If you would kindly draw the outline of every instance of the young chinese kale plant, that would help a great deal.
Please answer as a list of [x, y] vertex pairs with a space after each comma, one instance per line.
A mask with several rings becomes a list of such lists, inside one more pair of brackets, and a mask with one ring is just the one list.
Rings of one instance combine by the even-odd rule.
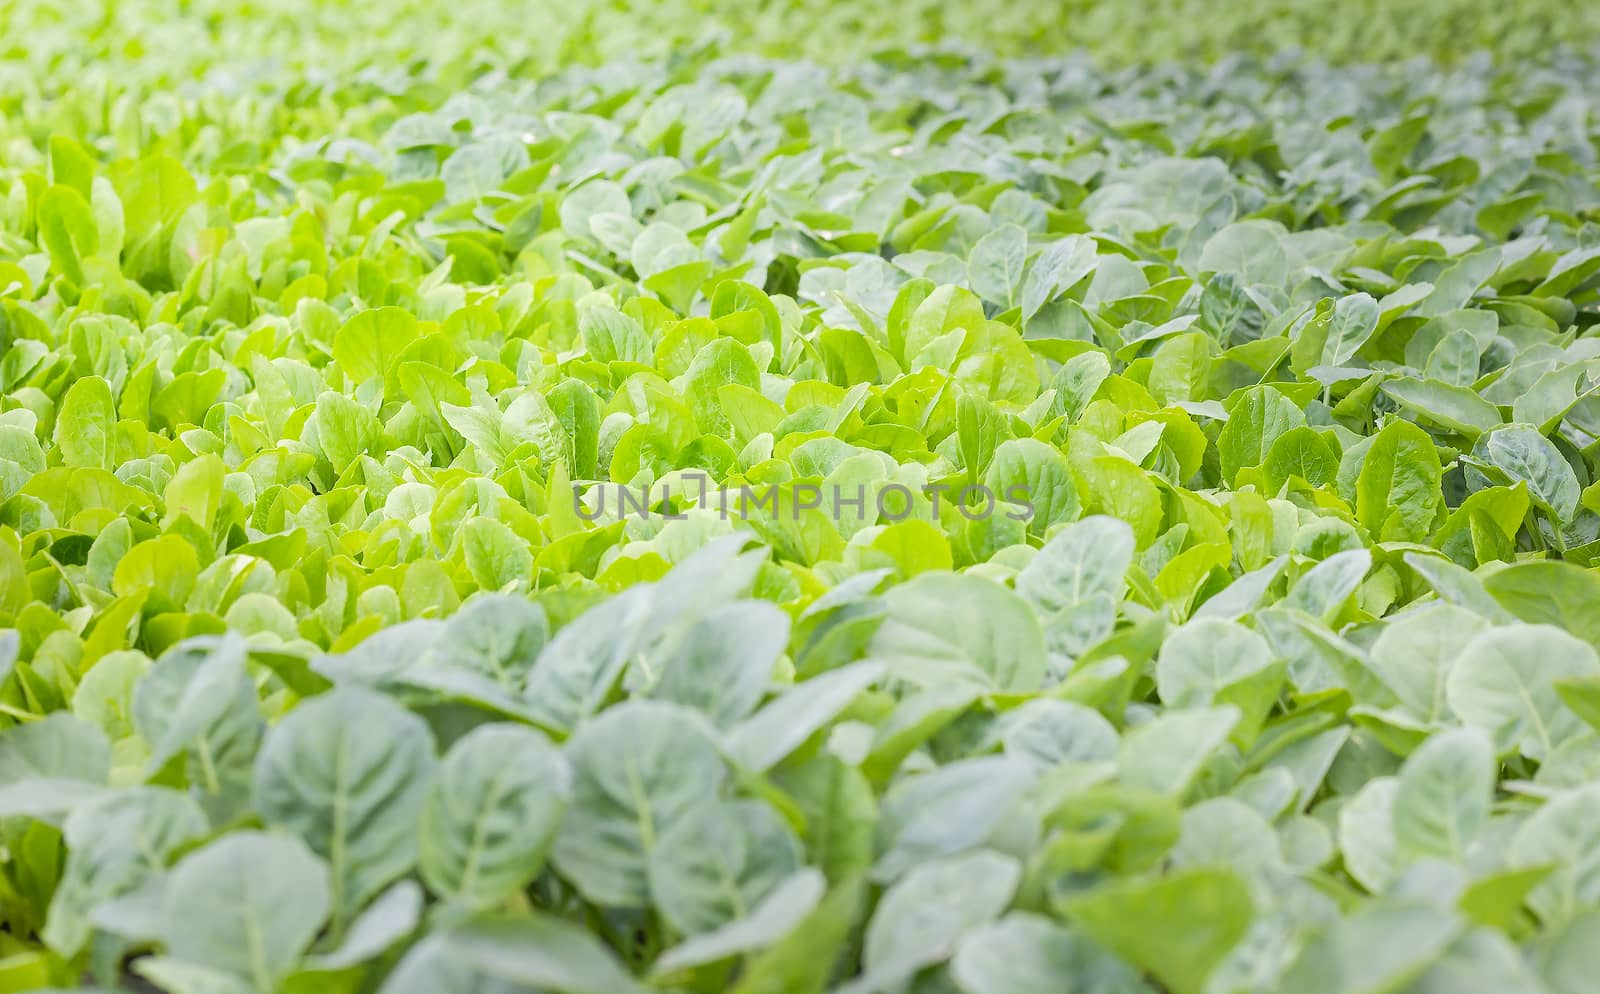
[[1456, 0], [1415, 5], [994, 3], [606, 4], [285, 3], [254, 7], [145, 0], [87, 11], [25, 1], [7, 9], [18, 43], [0, 62], [0, 987], [196, 994], [1583, 994], [1600, 966], [1600, 106], [1594, 11]]

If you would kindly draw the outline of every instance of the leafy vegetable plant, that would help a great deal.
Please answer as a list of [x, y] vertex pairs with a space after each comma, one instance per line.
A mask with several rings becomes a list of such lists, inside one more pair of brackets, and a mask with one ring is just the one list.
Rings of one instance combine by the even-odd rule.
[[[20, 3], [0, 104], [0, 991], [87, 989], [205, 994], [1057, 994], [1576, 994], [1593, 989], [1600, 920], [1600, 142], [1592, 53], [1547, 50], [1557, 16], [1575, 46], [1600, 35], [1591, 9], [1431, 0], [1432, 18], [1310, 4], [1170, 6], [1170, 17], [1107, 4], [813, 3], [788, 11], [680, 3], [563, 5], [535, 25], [507, 4], [145, 3], [86, 13]], [[1431, 37], [1433, 24], [1473, 23], [1482, 36]]]

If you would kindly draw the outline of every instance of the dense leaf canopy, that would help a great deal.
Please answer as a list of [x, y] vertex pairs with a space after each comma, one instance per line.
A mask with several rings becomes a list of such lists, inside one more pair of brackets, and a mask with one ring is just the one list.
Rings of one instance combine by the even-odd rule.
[[1600, 6], [1450, 0], [1407, 4], [986, 2], [322, 3], [141, 0], [117, 5], [7, 4], [0, 107], [0, 992], [75, 987], [196, 994], [1061, 994], [1581, 994], [1600, 963], [1600, 269]]

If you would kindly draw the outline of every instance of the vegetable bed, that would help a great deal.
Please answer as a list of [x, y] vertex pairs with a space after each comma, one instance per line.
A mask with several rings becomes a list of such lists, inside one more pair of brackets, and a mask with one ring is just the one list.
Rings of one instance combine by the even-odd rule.
[[192, 994], [1583, 994], [1600, 968], [1600, 58], [1594, 10], [1433, 0], [1429, 16], [1308, 4], [1199, 5], [802, 3], [779, 13], [717, 3], [363, 6], [295, 0], [265, 9], [152, 0], [109, 9], [13, 4], [0, 91], [0, 992], [66, 988]]

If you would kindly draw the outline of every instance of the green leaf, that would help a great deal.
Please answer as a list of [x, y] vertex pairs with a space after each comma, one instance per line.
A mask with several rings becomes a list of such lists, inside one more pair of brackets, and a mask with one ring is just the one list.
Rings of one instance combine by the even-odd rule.
[[1332, 448], [1318, 432], [1306, 425], [1286, 431], [1276, 439], [1266, 457], [1263, 467], [1268, 487], [1274, 491], [1279, 490], [1292, 479], [1299, 479], [1315, 488], [1331, 483], [1337, 472], [1339, 461]]
[[1408, 422], [1396, 419], [1378, 433], [1366, 453], [1357, 482], [1356, 512], [1359, 523], [1379, 540], [1419, 541], [1428, 534], [1443, 504], [1441, 489], [1442, 471], [1436, 447], [1426, 433]]
[[196, 804], [182, 793], [161, 787], [139, 787], [103, 795], [77, 806], [65, 822], [63, 835], [69, 851], [65, 871], [51, 901], [48, 921], [42, 936], [52, 949], [68, 958], [77, 954], [91, 936], [89, 913], [98, 905], [133, 891], [150, 876], [164, 871], [166, 862], [186, 842], [202, 837], [208, 830], [206, 819]]
[[148, 241], [157, 235], [161, 226], [175, 222], [198, 197], [198, 186], [179, 160], [163, 153], [154, 153], [135, 160], [127, 160], [114, 164], [111, 170], [111, 177], [124, 208], [126, 229], [133, 242]]
[[1459, 918], [1426, 905], [1391, 900], [1373, 904], [1335, 922], [1308, 942], [1283, 980], [1286, 988], [1313, 994], [1371, 994], [1404, 989], [1438, 959], [1463, 928]]
[[137, 543], [118, 561], [112, 579], [112, 592], [121, 597], [144, 594], [149, 608], [156, 611], [181, 609], [193, 588], [199, 572], [199, 562], [193, 546], [180, 535], [170, 534]]
[[462, 530], [462, 542], [467, 568], [483, 590], [501, 590], [520, 581], [528, 582], [533, 575], [534, 557], [526, 544], [510, 527], [494, 519], [480, 516], [470, 520]]
[[875, 989], [880, 984], [895, 984], [921, 969], [947, 960], [964, 934], [999, 917], [1010, 902], [1020, 879], [1020, 868], [1014, 859], [985, 849], [967, 855], [923, 863], [886, 890], [867, 926], [862, 953], [863, 975], [848, 989]]
[[873, 661], [862, 661], [844, 666], [796, 685], [771, 701], [753, 715], [730, 730], [726, 737], [728, 754], [743, 768], [755, 772], [765, 771], [786, 757], [818, 730], [833, 720], [864, 690], [884, 675], [884, 664]]
[[1546, 625], [1517, 625], [1486, 630], [1469, 642], [1449, 674], [1446, 693], [1452, 710], [1465, 721], [1495, 735], [1502, 748], [1513, 747], [1534, 760], [1545, 758], [1555, 746], [1580, 730], [1583, 722], [1561, 701], [1554, 684], [1557, 679], [1600, 675], [1600, 660], [1592, 646], [1554, 627]]
[[666, 827], [649, 856], [648, 874], [651, 902], [670, 925], [681, 934], [692, 936], [707, 934], [744, 918], [786, 879], [802, 867], [801, 844], [780, 816], [761, 800], [696, 804]]
[[927, 571], [892, 589], [887, 596], [889, 615], [873, 638], [871, 652], [876, 657], [896, 664], [907, 674], [918, 674], [917, 682], [977, 681], [1003, 691], [1025, 692], [1039, 688], [1044, 672], [1044, 641], [1035, 616], [1021, 597], [995, 582], [975, 576]]
[[1367, 293], [1358, 293], [1337, 299], [1328, 317], [1328, 324], [1320, 364], [1335, 367], [1342, 366], [1352, 359], [1377, 329], [1379, 314], [1378, 303]]
[[1551, 988], [1552, 994], [1581, 994], [1592, 982], [1596, 968], [1600, 966], [1600, 947], [1596, 941], [1600, 934], [1600, 912], [1590, 911], [1567, 922], [1539, 953], [1540, 972]]
[[1572, 468], [1554, 445], [1530, 426], [1511, 425], [1488, 434], [1475, 446], [1493, 466], [1504, 472], [1511, 481], [1526, 482], [1531, 499], [1558, 522], [1569, 522], [1577, 512], [1581, 486]]
[[324, 865], [297, 840], [274, 834], [247, 831], [232, 833], [183, 858], [173, 870], [167, 884], [161, 913], [160, 936], [171, 958], [230, 974], [258, 992], [275, 991], [320, 929], [330, 909], [329, 875]]
[[1071, 923], [1094, 941], [1150, 973], [1177, 994], [1200, 994], [1208, 977], [1243, 937], [1253, 918], [1253, 903], [1247, 885], [1228, 869], [1190, 869], [1161, 879], [1129, 878], [1063, 900], [1061, 909]]
[[423, 721], [374, 691], [344, 686], [300, 704], [268, 733], [254, 764], [254, 804], [266, 823], [295, 832], [328, 862], [335, 921], [346, 922], [374, 895], [417, 863], [419, 816], [435, 762], [433, 736]]
[[1224, 706], [1216, 708], [1173, 710], [1128, 730], [1122, 741], [1118, 759], [1121, 781], [1127, 784], [1152, 791], [1181, 796], [1188, 788], [1211, 752], [1225, 741], [1240, 719], [1242, 713], [1234, 706]]
[[727, 773], [708, 732], [692, 713], [675, 705], [636, 700], [610, 709], [577, 730], [564, 752], [573, 769], [573, 799], [552, 852], [557, 869], [590, 900], [604, 906], [641, 908], [650, 905], [650, 886], [647, 871], [658, 847], [679, 822], [691, 816], [706, 799], [716, 793]]
[[107, 783], [111, 768], [111, 749], [100, 729], [65, 712], [55, 712], [37, 720], [14, 725], [0, 732], [0, 784], [11, 784], [30, 779], [49, 778], [80, 781], [96, 785]]
[[560, 753], [539, 732], [509, 724], [491, 724], [478, 727], [451, 745], [428, 786], [420, 813], [419, 872], [434, 894], [471, 907], [489, 907], [523, 888], [544, 863], [572, 794], [571, 773]]
[[602, 362], [650, 363], [653, 359], [650, 340], [638, 322], [619, 311], [604, 307], [595, 307], [584, 311], [578, 322], [584, 344], [591, 356]]
[[1071, 525], [1054, 535], [1016, 576], [1016, 590], [1045, 615], [1054, 615], [1100, 596], [1120, 599], [1126, 587], [1125, 577], [1133, 558], [1135, 543], [1131, 528], [1121, 520], [1098, 514]]
[[725, 438], [732, 434], [732, 426], [722, 412], [719, 391], [724, 385], [737, 385], [760, 390], [760, 372], [747, 347], [730, 338], [717, 338], [699, 350], [685, 375], [685, 391], [700, 431]]
[[38, 200], [37, 213], [40, 236], [49, 253], [55, 269], [76, 285], [84, 282], [83, 262], [98, 252], [98, 230], [85, 195], [69, 186], [55, 185], [45, 190]]
[[1514, 867], [1554, 867], [1528, 894], [1528, 906], [1547, 923], [1560, 924], [1594, 907], [1600, 896], [1600, 833], [1592, 816], [1593, 805], [1600, 800], [1600, 785], [1590, 784], [1557, 794], [1529, 816], [1508, 842]]
[[1217, 440], [1223, 478], [1230, 482], [1234, 481], [1241, 470], [1262, 466], [1279, 436], [1305, 424], [1305, 416], [1288, 398], [1273, 388], [1264, 386], [1251, 389], [1234, 406]]
[[116, 468], [116, 410], [110, 386], [101, 377], [85, 377], [75, 381], [62, 397], [54, 432], [54, 440], [61, 453], [63, 465], [84, 466], [110, 470]]
[[1600, 575], [1569, 563], [1554, 561], [1528, 561], [1515, 564], [1484, 576], [1483, 587], [1501, 607], [1523, 621], [1560, 627], [1600, 648]]
[[1081, 936], [1042, 916], [1016, 911], [998, 921], [969, 931], [963, 938], [950, 965], [950, 974], [963, 994], [1055, 994], [1068, 984], [1070, 990], [1096, 994], [1131, 994], [1148, 989], [1129, 966]]
[[1238, 276], [1248, 283], [1276, 285], [1284, 282], [1288, 275], [1288, 254], [1285, 250], [1280, 233], [1282, 227], [1266, 221], [1245, 221], [1225, 226], [1206, 242], [1198, 261], [1200, 271], [1208, 273], [1226, 273]]
[[1314, 617], [1327, 621], [1337, 614], [1348, 601], [1372, 567], [1372, 555], [1367, 549], [1352, 549], [1336, 553], [1314, 566], [1295, 582], [1283, 602], [1284, 607], [1297, 608]]
[[303, 965], [306, 970], [320, 972], [341, 970], [375, 959], [415, 931], [421, 919], [423, 900], [423, 890], [413, 881], [402, 879], [375, 899], [352, 923], [343, 940], [335, 949], [307, 957]]
[[1092, 350], [1075, 355], [1062, 365], [1051, 382], [1051, 387], [1055, 392], [1054, 410], [1058, 410], [1068, 424], [1076, 423], [1099, 391], [1111, 373], [1111, 362], [1103, 352]]
[[878, 827], [881, 855], [873, 870], [874, 880], [893, 881], [929, 861], [977, 847], [1009, 815], [1036, 778], [1033, 766], [1013, 757], [980, 757], [952, 763], [936, 770], [900, 780], [884, 795]]
[[443, 952], [474, 970], [519, 986], [567, 994], [628, 994], [642, 990], [627, 974], [608, 949], [587, 931], [565, 920], [544, 915], [521, 917], [498, 915], [474, 918], [443, 933]]
[[524, 994], [529, 988], [475, 968], [463, 958], [452, 953], [442, 933], [427, 936], [412, 946], [394, 969], [388, 974], [379, 990], [384, 994], [427, 994], [444, 990], [466, 994]]
[[773, 773], [773, 782], [798, 808], [804, 819], [803, 838], [809, 863], [821, 869], [832, 884], [855, 878], [866, 871], [874, 856], [878, 803], [871, 784], [858, 768], [829, 753], [821, 753], [797, 763], [786, 763]]
[[1339, 843], [1347, 872], [1369, 892], [1385, 891], [1400, 867], [1400, 856], [1395, 831], [1394, 805], [1398, 790], [1398, 779], [1387, 776], [1378, 776], [1366, 781], [1338, 812]]
[[[827, 986], [862, 911], [863, 889], [859, 881], [853, 879], [837, 884], [824, 899], [777, 943], [748, 961], [734, 994], [763, 994], [768, 991], [781, 990], [789, 994], [819, 994]], [[670, 950], [663, 958], [673, 955]]]
[[1069, 235], [1047, 244], [1031, 262], [1024, 277], [1019, 300], [1024, 321], [1033, 318], [1050, 301], [1078, 284], [1093, 271], [1098, 261], [1096, 247], [1092, 239], [1079, 235]]
[[653, 973], [659, 976], [757, 951], [771, 946], [793, 931], [816, 909], [826, 890], [826, 883], [821, 873], [809, 868], [797, 871], [777, 884], [744, 916], [711, 931], [690, 938], [663, 953], [653, 965]]
[[659, 674], [648, 689], [652, 698], [674, 702], [699, 711], [718, 727], [728, 728], [749, 715], [764, 696], [776, 665], [789, 642], [789, 617], [771, 604], [738, 601], [712, 610], [678, 637], [675, 649], [661, 661]]
[[1399, 774], [1394, 806], [1395, 837], [1401, 851], [1412, 855], [1462, 861], [1489, 819], [1497, 770], [1492, 742], [1484, 731], [1470, 727], [1448, 731], [1427, 739], [1406, 761]]
[[333, 357], [355, 384], [389, 375], [396, 365], [398, 357], [417, 336], [417, 322], [413, 315], [399, 307], [381, 307], [358, 312], [343, 323], [333, 338]]
[[1163, 644], [1156, 670], [1157, 687], [1163, 702], [1170, 707], [1182, 708], [1210, 705], [1222, 689], [1268, 667], [1272, 661], [1272, 651], [1266, 640], [1256, 633], [1231, 621], [1210, 618], [1195, 620], [1173, 632]]
[[1368, 652], [1369, 665], [1387, 687], [1413, 715], [1428, 723], [1438, 722], [1445, 716], [1447, 676], [1472, 640], [1488, 623], [1479, 615], [1446, 602], [1440, 602], [1397, 617], [1383, 629]]
[[967, 265], [969, 283], [978, 296], [1006, 310], [1018, 303], [1023, 284], [1028, 242], [1028, 233], [1018, 225], [1006, 224], [988, 233], [975, 244]]

